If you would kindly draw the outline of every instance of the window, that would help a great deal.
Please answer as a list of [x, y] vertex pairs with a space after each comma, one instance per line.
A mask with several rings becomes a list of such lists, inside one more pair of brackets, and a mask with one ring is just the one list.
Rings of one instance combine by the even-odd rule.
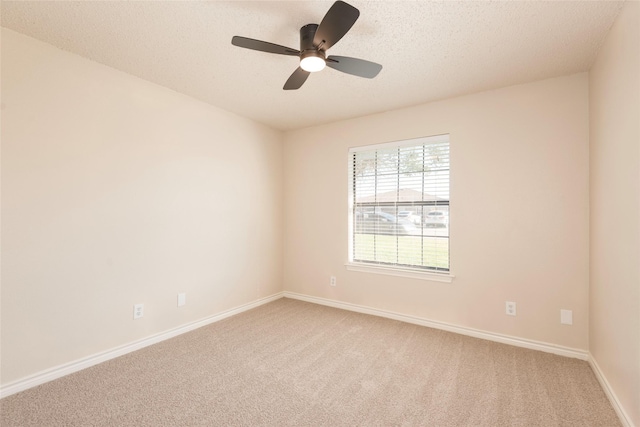
[[350, 157], [350, 223], [349, 260], [351, 264], [365, 265], [426, 272], [449, 273], [449, 135], [442, 135], [363, 147], [352, 148], [349, 153]]

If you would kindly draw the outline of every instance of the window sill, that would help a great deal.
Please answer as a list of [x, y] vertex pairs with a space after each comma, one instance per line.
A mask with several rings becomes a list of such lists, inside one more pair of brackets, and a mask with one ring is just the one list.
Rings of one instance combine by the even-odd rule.
[[371, 273], [413, 278], [432, 281], [451, 283], [455, 276], [449, 273], [439, 273], [417, 269], [399, 268], [361, 263], [347, 263], [346, 265], [347, 270]]

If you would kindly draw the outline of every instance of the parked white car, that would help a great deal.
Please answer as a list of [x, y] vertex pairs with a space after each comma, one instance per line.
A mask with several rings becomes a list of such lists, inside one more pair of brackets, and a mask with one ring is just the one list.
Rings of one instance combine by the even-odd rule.
[[382, 212], [374, 212], [366, 213], [356, 212], [355, 223], [355, 232], [365, 234], [405, 235], [417, 235], [420, 231], [414, 224], [407, 220], [398, 218], [390, 214]]
[[424, 223], [425, 227], [446, 227], [448, 224], [448, 216], [446, 212], [434, 210], [427, 213]]

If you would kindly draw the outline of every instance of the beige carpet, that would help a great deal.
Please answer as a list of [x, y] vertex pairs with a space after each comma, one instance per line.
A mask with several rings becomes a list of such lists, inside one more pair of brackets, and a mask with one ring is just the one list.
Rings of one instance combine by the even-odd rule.
[[619, 422], [590, 368], [586, 362], [500, 344], [391, 320], [288, 299], [281, 299], [258, 308], [57, 380], [0, 400], [0, 426], [197, 426], [258, 425], [335, 426], [339, 425], [492, 426], [618, 426]]

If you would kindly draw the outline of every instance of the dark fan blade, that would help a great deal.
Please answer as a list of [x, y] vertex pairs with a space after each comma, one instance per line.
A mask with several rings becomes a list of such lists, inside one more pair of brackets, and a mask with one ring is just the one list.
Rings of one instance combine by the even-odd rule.
[[306, 71], [299, 67], [298, 67], [289, 78], [282, 89], [287, 90], [292, 90], [299, 89], [304, 83], [309, 76], [310, 72]]
[[354, 24], [358, 18], [360, 13], [356, 8], [342, 1], [336, 1], [331, 7], [321, 22], [314, 36], [313, 45], [325, 51], [338, 42], [349, 30]]
[[238, 36], [234, 36], [232, 39], [232, 44], [236, 46], [271, 53], [280, 54], [294, 56], [299, 56], [300, 52], [298, 50], [275, 44], [267, 42], [244, 37]]
[[326, 66], [348, 74], [366, 78], [375, 78], [382, 69], [382, 65], [372, 62], [356, 58], [340, 56], [329, 56], [326, 61]]

